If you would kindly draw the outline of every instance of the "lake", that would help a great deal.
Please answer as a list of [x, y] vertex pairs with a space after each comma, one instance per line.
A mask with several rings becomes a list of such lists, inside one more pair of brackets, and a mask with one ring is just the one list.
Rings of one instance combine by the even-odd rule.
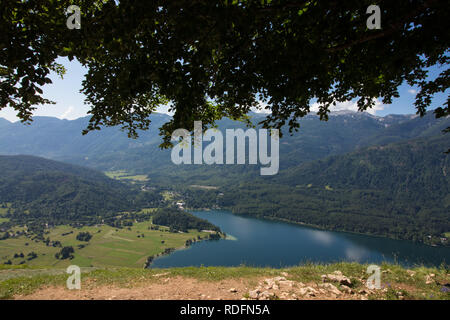
[[237, 266], [241, 265], [278, 268], [292, 266], [310, 262], [320, 262], [325, 263], [343, 261], [353, 261], [365, 263], [397, 262], [405, 266], [412, 266], [418, 264], [423, 264], [427, 266], [438, 266], [443, 262], [450, 263], [450, 248], [428, 246], [411, 242], [356, 234], [320, 230], [309, 227], [281, 222], [240, 216], [227, 211], [212, 210], [206, 211], [191, 212], [196, 216], [205, 219], [218, 226], [234, 240], [223, 239], [214, 241], [203, 241], [195, 243], [187, 249], [176, 251], [172, 254], [155, 259], [151, 266], [156, 268], [194, 266]]

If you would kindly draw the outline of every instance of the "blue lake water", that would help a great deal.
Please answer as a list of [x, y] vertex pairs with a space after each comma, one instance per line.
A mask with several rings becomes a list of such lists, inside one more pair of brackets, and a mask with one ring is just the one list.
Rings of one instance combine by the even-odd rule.
[[281, 222], [239, 216], [227, 211], [220, 211], [212, 210], [193, 212], [197, 217], [205, 219], [218, 226], [226, 233], [233, 236], [236, 240], [228, 240], [204, 241], [195, 243], [187, 249], [177, 251], [169, 255], [155, 259], [151, 266], [160, 268], [190, 266], [237, 266], [242, 265], [255, 266], [284, 267], [297, 265], [309, 262], [322, 262], [355, 261], [363, 263], [397, 262], [406, 266], [421, 264], [429, 266], [438, 266], [443, 262], [450, 263], [450, 248], [433, 247], [410, 242], [356, 234], [320, 230], [308, 227]]

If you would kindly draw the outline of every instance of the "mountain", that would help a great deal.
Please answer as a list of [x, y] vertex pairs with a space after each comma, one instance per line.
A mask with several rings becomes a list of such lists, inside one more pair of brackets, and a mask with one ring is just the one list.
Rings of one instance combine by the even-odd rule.
[[[171, 117], [161, 114], [151, 115], [152, 125], [150, 131], [142, 132], [139, 139], [133, 140], [116, 128], [105, 128], [82, 137], [81, 132], [87, 124], [87, 117], [71, 121], [38, 116], [30, 127], [15, 123], [3, 123], [0, 127], [0, 150], [5, 154], [28, 153], [84, 165], [100, 170], [124, 170], [130, 173], [148, 175], [148, 186], [175, 190], [181, 194], [189, 207], [207, 207], [218, 206], [228, 208], [237, 213], [310, 224], [329, 229], [375, 234], [389, 237], [435, 243], [444, 232], [449, 232], [450, 193], [448, 176], [449, 156], [443, 153], [448, 147], [448, 136], [440, 132], [450, 125], [450, 118], [436, 119], [430, 114], [422, 118], [411, 115], [395, 115], [379, 117], [364, 113], [343, 112], [332, 114], [326, 123], [311, 115], [301, 119], [299, 131], [292, 136], [286, 133], [280, 141], [280, 170], [278, 175], [265, 177], [259, 175], [259, 165], [174, 165], [170, 158], [170, 150], [160, 150], [158, 146], [161, 141], [158, 128]], [[99, 189], [98, 195], [105, 194], [104, 202], [100, 201], [99, 207], [111, 208], [125, 208], [127, 190], [110, 207], [106, 205], [111, 194], [109, 190]], [[224, 119], [218, 122], [218, 129], [245, 127], [243, 123]], [[54, 198], [48, 193], [44, 198], [54, 204], [58, 203], [57, 197], [65, 195], [59, 190]], [[264, 115], [253, 113], [249, 115], [254, 125], [264, 119]]]
[[381, 131], [370, 137], [362, 139], [359, 146], [376, 145], [383, 145], [404, 140], [423, 137], [437, 136], [442, 134], [442, 131], [450, 125], [450, 118], [435, 119], [434, 114], [428, 112], [424, 117], [414, 116], [407, 120], [401, 119], [394, 124], [388, 122], [394, 118], [399, 117], [391, 115], [379, 119], [385, 125], [386, 129]]
[[[180, 230], [196, 229], [221, 230], [208, 222], [175, 208], [166, 208], [172, 205], [171, 201], [164, 202], [160, 189], [143, 190], [130, 184], [126, 184], [109, 178], [100, 172], [90, 169], [33, 156], [0, 156], [0, 212], [3, 217], [7, 218], [8, 222], [0, 221], [0, 232], [19, 225], [27, 225], [29, 230], [42, 238], [47, 225], [55, 225], [68, 224], [76, 226], [99, 224], [105, 224], [119, 228], [133, 225], [133, 223], [148, 220], [152, 214], [159, 225], [169, 226], [174, 233]], [[165, 208], [156, 210], [141, 210], [146, 208]]]
[[10, 124], [11, 124], [9, 121], [3, 118], [0, 118], [0, 128], [1, 128]]
[[449, 188], [450, 176], [447, 172], [450, 168], [450, 156], [443, 153], [447, 141], [447, 137], [439, 135], [434, 137], [413, 139], [397, 143], [367, 147], [348, 154], [330, 157], [298, 166], [280, 174], [276, 178], [277, 182], [292, 186], [301, 184], [328, 185], [338, 188], [347, 188], [388, 189], [395, 192], [407, 192], [413, 196], [417, 196], [423, 188], [429, 188], [430, 193], [429, 197], [435, 195], [438, 190], [450, 194], [450, 189], [440, 190], [443, 186]]
[[379, 235], [395, 238], [414, 240], [429, 243], [440, 243], [439, 237], [450, 230], [450, 155], [443, 153], [448, 142], [447, 137], [439, 135], [433, 137], [419, 138], [381, 146], [371, 146], [347, 154], [332, 156], [287, 169], [269, 180], [261, 178], [251, 181], [246, 181], [235, 187], [224, 188], [217, 191], [225, 195], [217, 198], [220, 206], [231, 208], [235, 213], [265, 217], [315, 225], [323, 228]]
[[141, 132], [141, 139], [137, 140], [129, 139], [125, 133], [115, 128], [104, 128], [100, 131], [91, 132], [87, 135], [83, 136], [82, 131], [88, 124], [89, 117], [80, 118], [75, 120], [65, 120], [49, 117], [35, 117], [31, 125], [25, 125], [19, 122], [11, 123], [4, 125], [0, 125], [0, 148], [2, 154], [25, 154], [34, 155], [57, 160], [66, 161], [79, 164], [84, 164], [83, 161], [88, 162], [89, 156], [94, 156], [106, 153], [115, 153], [130, 149], [130, 150], [147, 145], [159, 143], [158, 127], [169, 120], [170, 116], [155, 113], [152, 117], [152, 125], [150, 130]]
[[9, 203], [12, 210], [10, 217], [16, 223], [22, 222], [29, 223], [33, 220], [55, 224], [77, 222], [85, 220], [101, 220], [100, 218], [133, 208], [132, 201], [135, 192], [127, 186], [117, 181], [111, 179], [99, 172], [89, 169], [32, 156], [0, 156], [0, 204], [4, 206]]
[[[259, 166], [249, 165], [227, 166], [177, 166], [171, 163], [170, 150], [160, 150], [161, 139], [158, 128], [164, 123], [170, 120], [170, 116], [163, 114], [154, 114], [149, 118], [152, 122], [150, 130], [140, 132], [139, 139], [129, 139], [125, 133], [116, 128], [104, 128], [100, 131], [91, 132], [83, 137], [80, 133], [87, 126], [88, 117], [70, 121], [44, 117], [35, 117], [31, 126], [18, 123], [10, 123], [0, 126], [0, 149], [2, 154], [28, 154], [85, 166], [104, 171], [111, 170], [125, 170], [131, 173], [148, 175], [153, 181], [163, 183], [169, 178], [178, 183], [184, 183], [188, 180], [193, 183], [232, 184], [235, 179], [243, 176], [251, 178], [259, 175]], [[435, 120], [431, 115], [421, 119], [416, 119], [410, 115], [401, 115], [381, 117], [373, 116], [367, 113], [343, 112], [332, 114], [327, 122], [321, 121], [314, 115], [307, 116], [300, 120], [300, 130], [291, 136], [285, 129], [280, 145], [280, 169], [283, 170], [307, 162], [353, 151], [364, 146], [388, 142], [399, 141], [438, 132], [450, 123], [450, 119]], [[244, 123], [223, 119], [217, 123], [220, 130], [227, 128], [245, 128]], [[264, 119], [265, 115], [251, 112], [250, 117], [255, 125]]]

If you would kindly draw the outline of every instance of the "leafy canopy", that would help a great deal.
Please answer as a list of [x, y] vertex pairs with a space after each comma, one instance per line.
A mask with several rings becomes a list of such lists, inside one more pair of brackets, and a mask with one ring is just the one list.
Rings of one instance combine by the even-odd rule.
[[[27, 122], [35, 105], [49, 102], [41, 96], [40, 86], [51, 82], [47, 75], [53, 69], [62, 75], [65, 71], [54, 62], [59, 55], [75, 58], [88, 68], [82, 90], [92, 108], [90, 122], [84, 133], [106, 126], [120, 125], [133, 137], [137, 136], [137, 130], [149, 128], [148, 116], [163, 104], [169, 104], [174, 119], [160, 127], [165, 147], [170, 146], [170, 133], [178, 127], [192, 129], [194, 120], [201, 120], [206, 127], [225, 115], [234, 119], [243, 118], [251, 107], [264, 108], [271, 112], [262, 123], [266, 127], [280, 128], [287, 123], [291, 131], [299, 128], [298, 119], [310, 112], [310, 104], [313, 99], [321, 105], [318, 114], [325, 121], [331, 105], [356, 98], [361, 111], [373, 107], [376, 97], [386, 104], [399, 95], [397, 89], [404, 82], [419, 88], [415, 104], [419, 115], [425, 114], [434, 94], [448, 90], [450, 80], [448, 51], [450, 40], [450, 26], [448, 5], [445, 1], [427, 0], [370, 1], [366, 0], [331, 1], [239, 1], [235, 0], [121, 1], [23, 1], [2, 1], [1, 11], [0, 58], [0, 109], [9, 106], [16, 109], [20, 118]], [[81, 7], [81, 29], [68, 30], [65, 24], [67, 17], [65, 10], [72, 3]], [[381, 9], [381, 30], [369, 30], [366, 25], [368, 5], [377, 4]], [[450, 115], [449, 100], [435, 111], [437, 117]], [[429, 79], [427, 69], [442, 64], [442, 72], [433, 79]]]

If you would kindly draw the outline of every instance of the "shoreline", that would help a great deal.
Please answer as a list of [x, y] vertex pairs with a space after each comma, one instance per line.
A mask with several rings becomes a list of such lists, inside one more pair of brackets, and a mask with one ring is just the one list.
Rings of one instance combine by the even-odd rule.
[[368, 233], [363, 233], [341, 229], [331, 229], [317, 225], [306, 223], [304, 222], [294, 221], [282, 218], [264, 216], [244, 215], [246, 214], [235, 213], [232, 208], [227, 207], [223, 207], [219, 209], [206, 208], [196, 209], [188, 209], [194, 211], [209, 211], [213, 210], [222, 211], [228, 211], [233, 214], [239, 216], [265, 220], [270, 221], [281, 222], [294, 225], [306, 227], [323, 231], [344, 233], [356, 235], [368, 236], [399, 241], [406, 241], [418, 245], [423, 245], [428, 247], [441, 248], [450, 248], [450, 246], [438, 245], [429, 244], [424, 242], [416, 241], [411, 240], [385, 236], [376, 234]]
[[[188, 244], [187, 244], [189, 240], [187, 240], [185, 244], [182, 246], [175, 248], [168, 248], [162, 252], [159, 253], [153, 256], [149, 256], [144, 264], [144, 269], [152, 269], [152, 265], [155, 260], [159, 258], [161, 258], [165, 256], [168, 256], [173, 253], [180, 250], [185, 250], [190, 248], [192, 244], [199, 242], [206, 241], [213, 241], [215, 240], [226, 239], [228, 234], [221, 232], [219, 233], [220, 237], [219, 239], [203, 238], [199, 239], [195, 239]], [[149, 263], [149, 261], [150, 257], [151, 259]]]

